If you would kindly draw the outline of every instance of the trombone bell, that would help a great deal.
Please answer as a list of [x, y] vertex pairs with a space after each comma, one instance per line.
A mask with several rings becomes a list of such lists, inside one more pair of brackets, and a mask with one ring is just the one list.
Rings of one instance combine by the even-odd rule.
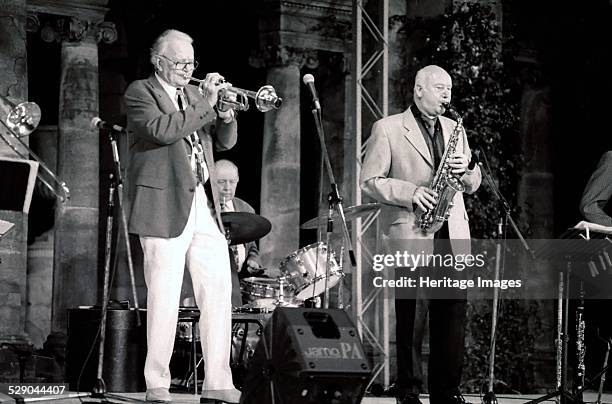
[[[38, 178], [53, 194], [63, 202], [70, 198], [70, 192], [65, 182], [61, 181], [52, 171], [20, 138], [28, 135], [35, 130], [40, 122], [41, 116], [41, 112], [40, 108], [36, 103], [30, 102], [24, 102], [16, 105], [4, 97], [0, 95], [0, 102], [10, 109], [8, 113], [5, 121], [1, 120], [0, 121], [9, 131], [10, 136], [5, 136], [0, 130], [0, 139], [6, 143], [20, 158], [28, 160], [30, 156], [39, 163]], [[11, 138], [16, 140], [29, 154], [25, 154], [15, 145], [11, 142]], [[47, 176], [42, 176], [43, 171]]]
[[28, 135], [36, 129], [40, 122], [41, 116], [41, 111], [39, 106], [33, 102], [24, 102], [19, 104], [10, 111], [7, 117], [6, 122], [9, 129], [19, 137], [23, 137]]

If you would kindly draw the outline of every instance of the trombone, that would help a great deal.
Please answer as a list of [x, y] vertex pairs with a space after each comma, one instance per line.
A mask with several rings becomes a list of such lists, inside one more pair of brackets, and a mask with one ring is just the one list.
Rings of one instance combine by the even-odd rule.
[[[264, 85], [257, 92], [234, 87], [230, 87], [219, 91], [219, 99], [216, 107], [222, 110], [226, 106], [237, 111], [245, 111], [249, 109], [249, 97], [254, 99], [256, 108], [263, 113], [271, 110], [280, 108], [282, 104], [282, 98], [277, 96], [275, 89], [270, 85]], [[200, 87], [200, 92], [202, 93], [201, 86], [204, 80], [191, 77], [190, 81], [196, 82]]]
[[[36, 129], [40, 121], [41, 115], [40, 107], [35, 102], [24, 102], [16, 105], [5, 97], [0, 95], [0, 100], [9, 111], [5, 121], [0, 121], [8, 130], [10, 136], [5, 136], [4, 132], [0, 130], [0, 137], [17, 155], [26, 160], [30, 158], [8, 139], [14, 139], [39, 163], [39, 167], [48, 175], [49, 180], [42, 177], [41, 172], [38, 173], [38, 179], [58, 198], [63, 202], [70, 198], [70, 192], [65, 182], [61, 181], [43, 161], [20, 138], [28, 135]], [[52, 181], [56, 186], [51, 185]]]

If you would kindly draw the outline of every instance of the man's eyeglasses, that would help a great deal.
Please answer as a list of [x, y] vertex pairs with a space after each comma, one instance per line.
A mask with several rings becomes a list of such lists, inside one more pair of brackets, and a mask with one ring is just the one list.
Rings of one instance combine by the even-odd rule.
[[195, 60], [193, 61], [184, 62], [180, 61], [176, 61], [167, 57], [163, 55], [157, 55], [160, 57], [172, 63], [173, 63], [173, 68], [176, 70], [195, 70], [198, 66], [198, 61]]

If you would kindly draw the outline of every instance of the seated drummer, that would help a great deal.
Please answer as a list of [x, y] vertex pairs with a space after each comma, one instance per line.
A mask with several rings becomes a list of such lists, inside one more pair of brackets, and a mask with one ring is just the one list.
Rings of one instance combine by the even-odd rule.
[[[234, 270], [232, 276], [233, 293], [232, 294], [232, 304], [235, 306], [241, 306], [242, 302], [239, 285], [239, 279], [252, 276], [262, 276], [264, 272], [261, 266], [258, 247], [255, 241], [234, 246], [236, 248], [230, 248], [230, 261]], [[253, 207], [243, 200], [235, 196], [237, 185], [239, 181], [239, 175], [237, 166], [232, 162], [223, 158], [215, 163], [219, 193], [219, 199], [222, 212], [242, 212], [255, 213]]]

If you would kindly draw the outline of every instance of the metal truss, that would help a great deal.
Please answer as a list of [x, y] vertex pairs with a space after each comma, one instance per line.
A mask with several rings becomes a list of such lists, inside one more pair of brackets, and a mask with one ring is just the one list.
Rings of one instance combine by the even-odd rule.
[[[353, 95], [352, 127], [353, 133], [352, 152], [354, 156], [354, 175], [352, 187], [352, 198], [355, 205], [363, 204], [359, 183], [362, 159], [367, 140], [363, 135], [364, 127], [368, 133], [373, 122], [388, 115], [388, 76], [389, 0], [353, 0], [353, 58], [352, 65]], [[353, 222], [352, 230], [357, 264], [352, 281], [353, 311], [360, 338], [373, 349], [374, 371], [370, 384], [382, 376], [382, 383], [386, 389], [389, 385], [389, 303], [387, 288], [375, 288], [369, 283], [373, 252], [379, 251], [379, 228], [376, 214], [362, 220], [358, 219]], [[365, 117], [363, 112], [370, 112]]]

